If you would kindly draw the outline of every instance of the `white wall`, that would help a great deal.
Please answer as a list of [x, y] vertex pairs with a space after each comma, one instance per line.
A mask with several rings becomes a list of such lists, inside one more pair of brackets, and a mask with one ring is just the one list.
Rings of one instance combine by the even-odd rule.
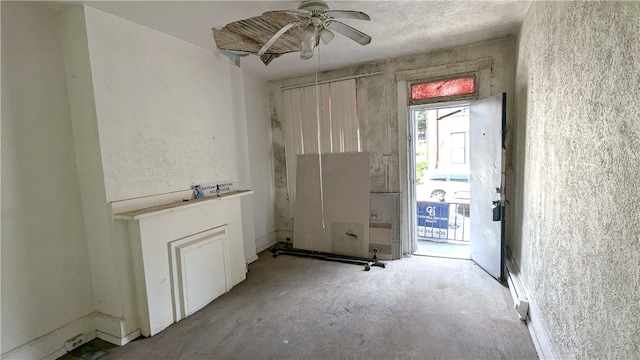
[[[266, 83], [258, 78], [244, 78], [228, 59], [172, 37], [88, 7], [76, 7], [58, 17], [53, 11], [58, 8], [41, 3], [20, 3], [2, 2], [2, 267], [2, 356], [23, 358], [56, 357], [64, 353], [63, 341], [81, 332], [87, 334], [87, 340], [97, 333], [117, 341], [134, 329], [136, 319], [128, 244], [117, 242], [109, 202], [176, 192], [181, 195], [194, 183], [221, 180], [237, 180], [248, 187], [256, 176], [261, 180], [256, 202], [242, 205], [249, 212], [258, 212], [256, 225], [250, 218], [245, 226], [267, 238], [274, 230], [268, 130], [269, 126]], [[245, 84], [251, 85], [249, 101], [243, 98]]]
[[[240, 68], [233, 66], [230, 68], [231, 76], [231, 85], [230, 89], [232, 96], [232, 106], [234, 121], [235, 142], [236, 158], [235, 158], [238, 176], [237, 177], [239, 189], [252, 189], [251, 174], [247, 133], [247, 124], [243, 86], [243, 74]], [[243, 240], [245, 259], [247, 264], [257, 259], [256, 252], [253, 209], [252, 202], [252, 198], [250, 196], [241, 198], [242, 225], [243, 231]]]
[[[75, 160], [72, 129], [61, 44], [56, 16], [30, 2], [2, 2], [2, 219], [2, 282], [2, 337], [1, 352], [3, 358], [12, 350], [50, 332], [65, 332], [65, 326], [93, 312], [94, 305], [78, 178]], [[64, 340], [78, 333], [60, 334]], [[30, 356], [43, 356], [51, 352], [47, 350], [45, 354], [30, 353]], [[61, 342], [53, 346], [54, 351], [63, 346]]]
[[274, 189], [271, 142], [271, 119], [269, 111], [268, 86], [266, 81], [244, 73], [243, 79], [244, 85], [244, 96], [246, 107], [247, 133], [249, 152], [249, 160], [251, 173], [251, 189], [256, 192], [252, 195], [255, 239], [255, 245], [258, 251], [265, 249], [277, 241], [275, 219]]
[[109, 202], [163, 194], [188, 192], [193, 183], [236, 179], [235, 116], [243, 117], [241, 111], [234, 111], [229, 60], [175, 38], [89, 7], [78, 7], [65, 13], [62, 18], [65, 56], [79, 172], [97, 309], [100, 315], [97, 325], [100, 337], [120, 339], [130, 334], [137, 328], [133, 282], [128, 244], [115, 237]]
[[256, 184], [256, 201], [248, 201], [247, 209], [256, 213], [254, 224], [247, 222], [264, 248], [275, 240], [270, 131], [266, 81], [244, 75], [223, 57], [169, 36], [88, 7], [77, 7], [59, 16], [54, 11], [68, 8], [39, 3], [2, 2], [2, 266], [2, 357], [33, 358], [56, 357], [64, 353], [63, 341], [81, 332], [86, 334], [86, 341], [96, 335], [118, 342], [134, 329], [136, 318], [128, 245], [115, 237], [110, 202], [123, 200], [127, 203], [149, 195], [189, 193], [193, 182], [236, 179], [246, 184]]
[[530, 317], [549, 343], [547, 355], [565, 359], [640, 359], [640, 264], [640, 209], [638, 191], [640, 187], [640, 110], [638, 103], [640, 88], [640, 2], [532, 2], [519, 36], [516, 82], [517, 107], [516, 168], [519, 187], [514, 203], [517, 234], [512, 248], [532, 305]]
[[94, 89], [107, 202], [189, 189], [193, 183], [229, 180], [237, 180], [235, 157], [234, 129], [229, 62], [227, 58], [170, 36], [92, 8], [86, 8], [87, 33]]
[[[117, 320], [121, 307], [118, 286], [118, 272], [111, 269], [117, 268], [116, 248], [113, 242], [113, 232], [110, 220], [111, 214], [106, 198], [95, 109], [95, 99], [93, 91], [86, 32], [86, 24], [82, 6], [66, 11], [61, 17], [60, 28], [67, 80], [67, 86], [74, 137], [73, 141], [75, 149], [80, 191], [83, 207], [84, 226], [87, 238], [95, 304], [95, 310], [102, 314], [113, 315]], [[108, 331], [101, 326], [100, 330], [116, 336], [116, 331]]]
[[[87, 32], [101, 155], [103, 166], [106, 195], [108, 202], [185, 190], [195, 183], [237, 179], [239, 188], [253, 189], [253, 165], [263, 166], [255, 170], [259, 176], [264, 176], [264, 162], [269, 160], [269, 151], [262, 150], [250, 154], [249, 148], [267, 142], [269, 130], [256, 134], [257, 139], [247, 139], [253, 133], [248, 131], [248, 111], [252, 112], [251, 117], [263, 120], [262, 124], [268, 125], [268, 107], [263, 106], [268, 93], [265, 88], [250, 97], [259, 100], [256, 106], [244, 96], [245, 86], [242, 71], [234, 66], [228, 58], [131, 22], [91, 8], [86, 8]], [[252, 206], [252, 197], [244, 197], [242, 201], [243, 229], [246, 257], [249, 262], [255, 259], [254, 211], [265, 212]], [[261, 237], [268, 234], [264, 228]], [[261, 220], [269, 215], [261, 215]]]

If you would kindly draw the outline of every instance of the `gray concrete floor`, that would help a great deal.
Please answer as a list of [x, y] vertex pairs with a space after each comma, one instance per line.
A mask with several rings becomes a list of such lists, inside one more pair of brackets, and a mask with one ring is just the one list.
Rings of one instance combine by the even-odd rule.
[[[283, 255], [273, 259], [269, 252], [262, 252], [259, 259], [250, 265], [247, 279], [191, 317], [173, 325], [154, 337], [138, 339], [125, 346], [99, 350], [101, 359], [393, 359], [538, 359], [525, 323], [517, 319], [508, 289], [499, 283], [470, 261], [417, 256], [387, 263], [386, 269], [375, 267], [366, 273], [361, 266]], [[97, 359], [89, 354], [82, 357]]]
[[470, 246], [468, 242], [463, 243], [463, 242], [450, 243], [444, 242], [432, 241], [424, 239], [418, 239], [416, 255], [422, 255], [462, 259], [470, 259]]

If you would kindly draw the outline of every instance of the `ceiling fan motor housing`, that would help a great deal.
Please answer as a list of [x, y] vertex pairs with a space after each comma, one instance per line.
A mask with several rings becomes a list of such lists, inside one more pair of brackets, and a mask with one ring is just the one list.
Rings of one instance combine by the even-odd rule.
[[308, 0], [303, 2], [299, 5], [298, 9], [308, 11], [312, 13], [312, 16], [322, 16], [325, 12], [329, 10], [329, 6], [327, 5], [325, 1], [319, 0]]

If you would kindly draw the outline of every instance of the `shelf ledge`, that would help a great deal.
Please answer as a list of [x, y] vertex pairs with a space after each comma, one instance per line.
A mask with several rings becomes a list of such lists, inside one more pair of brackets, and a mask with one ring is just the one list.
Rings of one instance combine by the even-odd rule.
[[233, 192], [225, 193], [218, 197], [218, 196], [207, 197], [199, 199], [190, 199], [186, 201], [181, 201], [158, 205], [146, 208], [114, 214], [113, 218], [117, 220], [136, 220], [147, 217], [154, 216], [187, 208], [201, 205], [215, 201], [222, 201], [253, 194], [254, 190], [238, 190]]

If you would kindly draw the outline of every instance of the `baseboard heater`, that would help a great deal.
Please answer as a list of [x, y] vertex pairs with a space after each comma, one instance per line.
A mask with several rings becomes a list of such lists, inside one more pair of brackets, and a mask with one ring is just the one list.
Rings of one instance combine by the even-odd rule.
[[524, 321], [527, 317], [529, 306], [529, 302], [519, 278], [511, 259], [507, 259], [506, 264], [507, 264], [508, 276], [507, 278], [509, 289], [513, 298], [514, 304], [514, 308], [516, 309], [519, 319]]
[[280, 242], [269, 249], [273, 254], [273, 258], [282, 255], [289, 255], [313, 258], [322, 260], [339, 262], [358, 265], [363, 265], [365, 271], [369, 271], [373, 265], [374, 266], [385, 268], [387, 263], [382, 262], [377, 259], [378, 248], [373, 248], [374, 254], [371, 259], [336, 254], [314, 251], [291, 248], [289, 243], [282, 243]]

